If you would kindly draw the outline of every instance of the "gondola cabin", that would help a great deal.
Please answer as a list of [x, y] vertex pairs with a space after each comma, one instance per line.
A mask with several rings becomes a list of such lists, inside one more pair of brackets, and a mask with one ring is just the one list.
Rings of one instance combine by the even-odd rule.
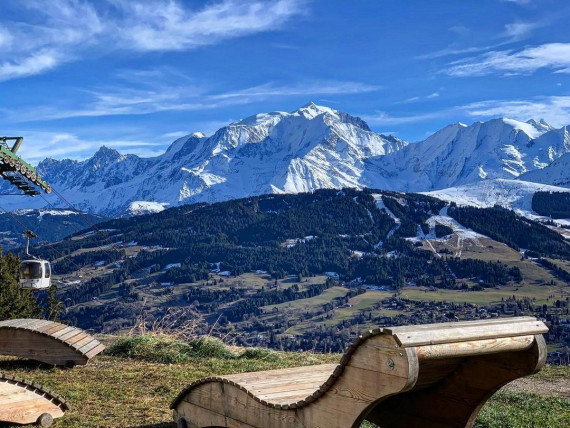
[[47, 289], [51, 287], [51, 271], [50, 262], [43, 260], [25, 260], [21, 262], [20, 271], [20, 279], [19, 283], [21, 289], [29, 289], [36, 290]]

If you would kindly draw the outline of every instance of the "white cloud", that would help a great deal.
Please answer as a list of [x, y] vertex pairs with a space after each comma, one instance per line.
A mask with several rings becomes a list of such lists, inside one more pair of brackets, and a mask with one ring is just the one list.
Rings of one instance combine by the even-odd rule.
[[199, 10], [190, 10], [184, 2], [173, 0], [136, 1], [132, 0], [106, 0], [98, 2], [88, 2], [84, 0], [29, 0], [16, 4], [24, 21], [10, 21], [7, 16], [0, 17], [0, 68], [3, 72], [0, 77], [3, 81], [42, 73], [69, 61], [76, 61], [89, 54], [102, 54], [116, 49], [140, 51], [176, 51], [192, 49], [229, 39], [277, 29], [293, 17], [306, 13], [306, 3], [299, 0], [254, 1], [222, 0], [208, 4]]
[[448, 30], [459, 35], [466, 35], [470, 33], [470, 30], [466, 27], [462, 25], [457, 25], [450, 27]]
[[161, 136], [162, 138], [171, 139], [177, 139], [185, 136], [190, 134], [189, 132], [185, 131], [176, 131], [172, 132], [166, 133]]
[[381, 111], [373, 115], [358, 115], [372, 125], [380, 126], [401, 125], [424, 122], [436, 119], [447, 119], [454, 121], [466, 116], [478, 120], [487, 120], [492, 118], [505, 117], [522, 121], [526, 121], [532, 118], [538, 119], [542, 118], [555, 127], [570, 125], [570, 96], [552, 96], [535, 98], [527, 100], [486, 100], [452, 107], [426, 113], [420, 113], [401, 116], [394, 116]]
[[[80, 105], [71, 106], [60, 103], [36, 108], [28, 108], [24, 111], [9, 109], [0, 110], [11, 122], [18, 122], [63, 119], [77, 117], [91, 117], [129, 115], [140, 115], [166, 111], [192, 111], [209, 110], [227, 106], [247, 104], [273, 97], [348, 94], [377, 91], [380, 87], [357, 82], [327, 81], [312, 81], [302, 82], [287, 86], [270, 83], [227, 93], [213, 93], [209, 87], [197, 85], [190, 81], [182, 82], [178, 74], [168, 70], [154, 70], [154, 72], [136, 72], [137, 79], [130, 82], [134, 87], [126, 89], [122, 87], [114, 88], [105, 88], [95, 91], [87, 91], [92, 100]], [[119, 73], [120, 79], [129, 79], [130, 72]]]
[[533, 0], [502, 0], [500, 1], [515, 3], [521, 5], [528, 4]]
[[518, 120], [525, 121], [531, 118], [543, 118], [552, 125], [558, 127], [564, 126], [570, 124], [570, 96], [552, 96], [550, 97], [542, 97], [537, 99], [527, 100], [489, 100], [468, 104], [461, 107], [464, 112], [470, 116], [482, 119], [493, 117], [508, 117]]
[[269, 83], [237, 91], [214, 95], [210, 98], [215, 99], [242, 98], [246, 97], [251, 98], [265, 98], [273, 96], [315, 95], [352, 94], [370, 92], [374, 92], [382, 89], [380, 86], [370, 85], [358, 82], [326, 81], [309, 81], [291, 85], [277, 85]]
[[396, 103], [398, 104], [404, 104], [420, 102], [422, 101], [429, 100], [436, 98], [440, 96], [439, 92], [434, 92], [426, 96], [416, 96], [408, 98], [403, 101], [399, 102]]
[[513, 23], [507, 24], [506, 23], [505, 28], [506, 35], [510, 37], [514, 40], [520, 40], [531, 32], [535, 29], [540, 27], [543, 25], [537, 22], [533, 23], [526, 22], [517, 22]]
[[364, 120], [371, 125], [381, 126], [400, 125], [414, 123], [423, 122], [437, 118], [444, 117], [447, 115], [447, 111], [435, 111], [437, 112], [421, 113], [413, 115], [399, 116], [394, 116], [384, 112], [377, 112], [373, 115], [358, 115]]
[[541, 68], [547, 68], [557, 72], [567, 72], [570, 65], [570, 43], [550, 43], [526, 48], [517, 52], [512, 50], [496, 51], [490, 52], [483, 55], [454, 62], [443, 72], [449, 75], [457, 77], [476, 76], [480, 76], [498, 73], [506, 76], [530, 74]]
[[4, 81], [16, 78], [24, 77], [44, 72], [54, 68], [64, 60], [55, 52], [47, 50], [43, 51], [39, 51], [31, 55], [20, 60], [8, 61], [0, 64], [0, 81]]
[[[60, 159], [65, 158], [69, 159], [82, 160], [92, 156], [94, 152], [103, 145], [120, 151], [143, 156], [155, 156], [163, 153], [167, 146], [165, 143], [156, 143], [138, 139], [95, 139], [91, 140], [82, 138], [72, 133], [63, 133], [44, 131], [33, 131], [27, 130], [25, 140], [19, 152], [23, 158], [32, 164], [36, 164], [47, 157], [51, 157]], [[20, 131], [13, 131], [14, 135], [21, 135], [25, 133]]]
[[145, 51], [182, 50], [215, 43], [221, 40], [238, 37], [262, 31], [275, 30], [293, 16], [301, 14], [303, 10], [302, 3], [295, 0], [279, 0], [271, 2], [254, 1], [244, 2], [227, 0], [209, 5], [198, 11], [187, 10], [183, 5], [172, 0], [146, 2], [127, 0], [115, 0], [115, 4], [122, 10], [124, 19], [117, 28], [118, 33], [127, 47]]

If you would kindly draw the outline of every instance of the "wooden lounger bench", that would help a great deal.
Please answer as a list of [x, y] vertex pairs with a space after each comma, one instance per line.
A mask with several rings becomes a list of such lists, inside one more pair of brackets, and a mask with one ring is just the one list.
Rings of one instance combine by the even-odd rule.
[[64, 399], [46, 389], [40, 386], [30, 382], [0, 373], [0, 422], [12, 424], [36, 424], [42, 427], [50, 427], [54, 419], [63, 416], [68, 407]]
[[31, 359], [54, 365], [72, 367], [76, 365], [85, 365], [92, 358], [104, 350], [104, 345], [81, 329], [50, 321], [33, 319], [17, 319], [0, 322], [0, 355], [7, 355]]
[[531, 317], [512, 318], [384, 328], [371, 331], [356, 339], [338, 365], [330, 364], [199, 379], [181, 392], [171, 406], [177, 427], [285, 428], [302, 427], [338, 428], [357, 427], [366, 419], [383, 427], [431, 427], [435, 428], [471, 426], [484, 403], [501, 386], [517, 378], [537, 372], [545, 363], [546, 347], [542, 334], [548, 331], [544, 324]]

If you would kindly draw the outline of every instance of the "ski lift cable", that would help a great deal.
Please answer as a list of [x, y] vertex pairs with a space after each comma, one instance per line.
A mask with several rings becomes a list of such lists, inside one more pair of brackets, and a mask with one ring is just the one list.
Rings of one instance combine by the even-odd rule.
[[[104, 239], [109, 240], [110, 244], [100, 245], [93, 248], [107, 254], [111, 258], [108, 260], [112, 260], [114, 256], [107, 250], [115, 249], [118, 244], [112, 241], [110, 234]], [[82, 219], [82, 212], [78, 210], [69, 203], [73, 208], [76, 213], [80, 214], [80, 220], [81, 220], [90, 227], [95, 228], [97, 232], [102, 234], [102, 231], [93, 224]], [[51, 203], [42, 195], [39, 196], [53, 209], [57, 208]], [[143, 270], [143, 269], [133, 258], [133, 263], [138, 270]], [[83, 229], [77, 229], [78, 232]], [[109, 247], [108, 249], [104, 247]], [[80, 266], [74, 265], [78, 267]]]
[[[32, 231], [25, 225], [15, 217], [11, 213], [1, 206], [0, 208], [8, 214], [14, 221], [18, 223], [26, 230], [26, 229], [31, 232], [38, 237], [38, 239], [49, 246], [56, 254], [57, 258], [63, 257], [62, 258], [66, 256], [66, 254], [59, 252], [53, 244], [37, 235], [36, 233]], [[71, 259], [70, 260], [70, 264], [76, 268], [79, 272], [81, 268], [82, 270], [82, 266], [80, 266]], [[97, 277], [92, 277], [93, 280], [100, 285], [106, 285]], [[51, 266], [50, 269], [51, 271]]]
[[[44, 244], [50, 247], [56, 254], [57, 258], [63, 257], [67, 255], [57, 250], [57, 249], [53, 244], [48, 241], [43, 239], [36, 233], [18, 219], [10, 212], [1, 206], [0, 205], [0, 209], [4, 211], [14, 221], [23, 227], [24, 230], [28, 230], [36, 235], [43, 245]], [[83, 267], [80, 266], [71, 259], [70, 263], [79, 270]], [[100, 285], [104, 285], [96, 276], [92, 278], [97, 281]]]
[[[108, 234], [106, 238], [110, 241], [110, 248], [112, 248], [117, 244], [112, 242], [110, 234], [104, 232], [100, 229], [92, 222], [79, 210], [70, 202], [56, 189], [52, 185], [51, 189], [54, 194], [58, 197], [74, 211], [78, 213], [83, 222], [93, 229], [99, 234], [105, 235], [106, 233]], [[136, 260], [134, 257], [132, 260], [133, 265], [139, 270], [146, 273], [143, 278], [147, 279], [150, 275], [150, 272], [147, 272]], [[103, 246], [99, 246], [99, 248], [104, 252], [110, 255], [110, 254]], [[47, 202], [45, 198], [43, 199]]]
[[[9, 211], [4, 208], [0, 205], [0, 209], [4, 211], [12, 220], [20, 225], [24, 230], [25, 231], [29, 231], [33, 233], [40, 241], [42, 245], [44, 244], [52, 248], [58, 258], [61, 256], [64, 257], [67, 255], [58, 251], [57, 251], [56, 247], [50, 242], [49, 241], [44, 239], [40, 236], [34, 231], [23, 223]], [[79, 267], [79, 266], [75, 264], [75, 266]]]

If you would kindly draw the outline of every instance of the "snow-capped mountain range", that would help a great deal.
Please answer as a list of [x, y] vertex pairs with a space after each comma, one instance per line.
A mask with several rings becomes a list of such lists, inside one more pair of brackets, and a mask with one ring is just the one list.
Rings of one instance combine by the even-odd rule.
[[[366, 187], [403, 191], [432, 191], [493, 179], [515, 179], [519, 177], [536, 182], [569, 185], [570, 135], [567, 128], [555, 129], [543, 121], [521, 122], [509, 119], [496, 119], [467, 126], [460, 123], [450, 125], [421, 142], [411, 144], [395, 137], [374, 133], [362, 119], [330, 108], [310, 103], [291, 113], [277, 112], [258, 114], [225, 126], [209, 137], [198, 132], [176, 140], [163, 155], [151, 159], [121, 154], [104, 146], [90, 159], [83, 161], [45, 159], [39, 164], [38, 171], [56, 190], [79, 209], [110, 216], [158, 211], [166, 207], [195, 202], [212, 202], [268, 193], [293, 193], [311, 191], [319, 188]], [[5, 204], [10, 208], [38, 208], [47, 206], [45, 199], [36, 198]], [[56, 194], [47, 198], [53, 206], [66, 207]]]

